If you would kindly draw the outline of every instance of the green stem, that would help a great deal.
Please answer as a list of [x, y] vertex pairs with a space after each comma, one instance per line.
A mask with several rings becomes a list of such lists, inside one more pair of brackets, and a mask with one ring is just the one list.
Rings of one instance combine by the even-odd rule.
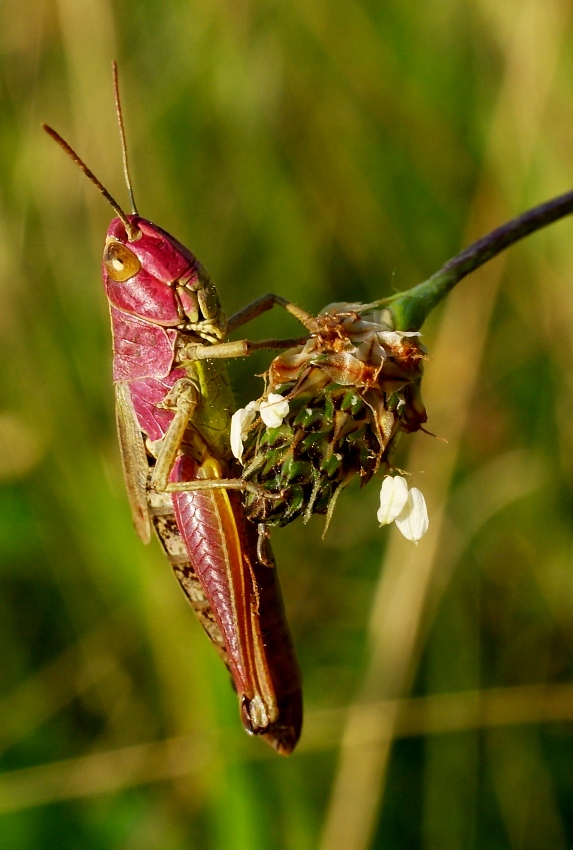
[[460, 280], [508, 247], [526, 236], [573, 212], [573, 190], [532, 209], [513, 219], [480, 239], [446, 262], [439, 271], [427, 280], [405, 292], [391, 298], [376, 303], [380, 306], [388, 306], [394, 316], [396, 328], [400, 330], [419, 330], [430, 312]]

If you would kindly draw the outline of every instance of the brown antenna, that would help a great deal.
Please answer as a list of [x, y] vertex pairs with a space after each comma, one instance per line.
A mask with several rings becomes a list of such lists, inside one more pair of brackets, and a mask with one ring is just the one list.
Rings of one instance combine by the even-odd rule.
[[118, 69], [116, 59], [112, 61], [113, 78], [113, 83], [116, 111], [118, 122], [122, 152], [122, 156], [124, 173], [133, 214], [139, 215], [134, 198], [133, 189], [128, 166], [127, 146], [119, 91], [118, 74]]
[[78, 166], [86, 176], [96, 187], [112, 207], [125, 226], [129, 241], [134, 241], [139, 238], [141, 231], [129, 222], [127, 216], [114, 198], [68, 143], [52, 128], [48, 125], [44, 123], [42, 127], [47, 134], [53, 139]]

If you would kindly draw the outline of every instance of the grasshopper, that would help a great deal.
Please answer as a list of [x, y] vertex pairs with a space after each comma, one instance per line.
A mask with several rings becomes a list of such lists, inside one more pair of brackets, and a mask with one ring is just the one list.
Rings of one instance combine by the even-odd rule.
[[103, 256], [103, 280], [110, 310], [113, 344], [113, 380], [115, 389], [117, 425], [123, 470], [135, 528], [143, 543], [149, 542], [153, 525], [176, 576], [203, 627], [229, 669], [238, 698], [243, 725], [248, 733], [262, 736], [279, 753], [288, 755], [296, 745], [302, 726], [302, 698], [300, 673], [284, 612], [279, 584], [265, 526], [245, 519], [240, 491], [262, 489], [237, 477], [229, 445], [229, 432], [234, 403], [223, 359], [246, 356], [255, 349], [289, 348], [294, 340], [226, 341], [227, 334], [277, 304], [304, 321], [308, 315], [277, 295], [263, 296], [226, 321], [216, 288], [198, 259], [168, 232], [140, 216], [133, 198], [118, 87], [117, 68], [114, 62], [114, 89], [125, 175], [132, 211], [128, 216], [71, 147], [49, 125], [42, 126], [96, 186], [117, 213], [107, 231]]

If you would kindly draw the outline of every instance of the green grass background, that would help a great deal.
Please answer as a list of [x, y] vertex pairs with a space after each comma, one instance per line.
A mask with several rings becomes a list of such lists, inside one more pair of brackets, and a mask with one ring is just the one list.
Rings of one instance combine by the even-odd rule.
[[[131, 528], [114, 433], [108, 317], [98, 269], [110, 212], [103, 200], [39, 128], [48, 120], [75, 146], [114, 195], [125, 202], [111, 87], [111, 59], [118, 58], [136, 196], [141, 211], [189, 245], [217, 281], [227, 313], [269, 290], [314, 311], [335, 300], [370, 300], [419, 283], [467, 243], [527, 208], [573, 185], [573, 4], [568, 0], [445, 0], [439, 3], [386, 0], [5, 0], [0, 6], [0, 751], [0, 849], [164, 850], [363, 850], [370, 848], [561, 850], [573, 846], [573, 221], [567, 219], [528, 240], [462, 283], [423, 329], [429, 356], [424, 393], [431, 429], [448, 443], [420, 434], [405, 441], [401, 462], [428, 498], [431, 530], [417, 548], [376, 524], [377, 484], [344, 493], [325, 541], [320, 518], [273, 534], [287, 608], [305, 679], [306, 724], [298, 751], [287, 761], [243, 733], [227, 675], [201, 632], [155, 542], [145, 549]], [[233, 365], [233, 381], [240, 404], [258, 395], [265, 356]], [[253, 324], [252, 337], [297, 334], [293, 319], [276, 310]]]

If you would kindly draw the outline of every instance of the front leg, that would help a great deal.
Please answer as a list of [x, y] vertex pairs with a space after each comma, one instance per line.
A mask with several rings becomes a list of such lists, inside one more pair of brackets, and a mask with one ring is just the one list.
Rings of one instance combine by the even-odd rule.
[[177, 355], [178, 365], [201, 360], [240, 358], [246, 357], [257, 350], [270, 350], [287, 349], [305, 343], [308, 337], [301, 338], [281, 339], [271, 339], [255, 341], [243, 340], [231, 341], [209, 345], [197, 342], [183, 343], [178, 346]]
[[[304, 343], [308, 337], [287, 339], [271, 339], [256, 341], [247, 340], [229, 341], [207, 345], [195, 341], [179, 343], [177, 361], [181, 363], [210, 359], [234, 358], [247, 357], [255, 350], [274, 350], [290, 348]], [[233, 315], [227, 322], [226, 330], [227, 334], [246, 324], [263, 313], [275, 306], [280, 306], [300, 321], [310, 333], [316, 332], [319, 327], [316, 318], [309, 313], [281, 296], [272, 293], [268, 293], [252, 302]]]
[[180, 378], [173, 386], [160, 406], [174, 411], [174, 416], [163, 438], [154, 445], [156, 452], [156, 461], [149, 486], [156, 491], [176, 493], [218, 489], [248, 491], [260, 497], [280, 498], [280, 494], [276, 495], [267, 493], [264, 488], [241, 479], [231, 479], [221, 478], [221, 468], [219, 462], [213, 458], [208, 457], [201, 467], [203, 477], [189, 481], [169, 481], [170, 474], [178, 457], [185, 432], [200, 401], [200, 392], [195, 382], [188, 378]]
[[280, 306], [300, 321], [311, 333], [315, 331], [317, 327], [316, 320], [314, 316], [281, 296], [271, 293], [267, 293], [252, 302], [231, 316], [227, 324], [227, 334], [242, 326], [275, 306]]
[[200, 391], [196, 383], [188, 378], [180, 378], [173, 386], [163, 401], [160, 406], [174, 411], [174, 416], [165, 435], [158, 443], [157, 448], [156, 462], [149, 485], [153, 489], [163, 491], [167, 490], [169, 475], [174, 465], [186, 430], [190, 420], [200, 401]]

